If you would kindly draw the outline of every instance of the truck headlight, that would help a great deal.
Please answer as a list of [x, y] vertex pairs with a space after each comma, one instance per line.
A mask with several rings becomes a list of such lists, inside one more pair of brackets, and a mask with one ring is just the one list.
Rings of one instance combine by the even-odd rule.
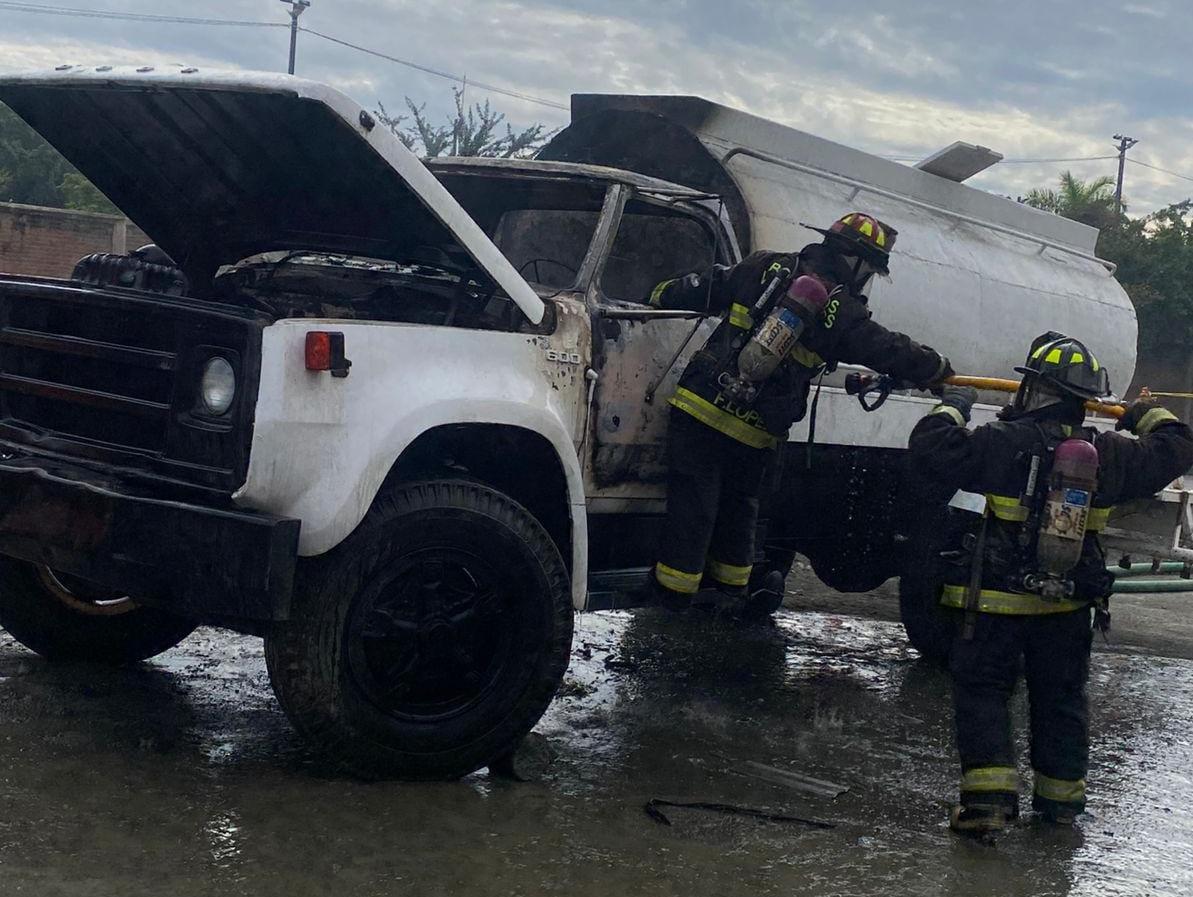
[[217, 356], [208, 360], [204, 367], [200, 382], [199, 396], [204, 410], [214, 416], [224, 415], [231, 406], [236, 392], [236, 381], [235, 372], [230, 362], [223, 357]]

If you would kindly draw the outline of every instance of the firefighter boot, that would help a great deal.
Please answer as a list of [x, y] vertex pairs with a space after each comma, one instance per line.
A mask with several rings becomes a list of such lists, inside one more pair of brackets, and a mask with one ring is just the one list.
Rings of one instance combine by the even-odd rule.
[[658, 606], [670, 611], [681, 611], [691, 609], [693, 595], [681, 592], [668, 588], [658, 581], [653, 569], [649, 581], [640, 592], [642, 603], [649, 606]]
[[955, 804], [951, 810], [949, 824], [953, 831], [963, 835], [980, 836], [997, 834], [1005, 829], [1008, 823], [1009, 815], [1006, 807], [999, 804], [974, 804]]
[[772, 570], [763, 577], [760, 583], [750, 593], [744, 611], [747, 616], [756, 617], [763, 617], [771, 615], [782, 606], [785, 590], [785, 579], [783, 573], [778, 570]]
[[773, 570], [768, 573], [759, 581], [741, 589], [731, 591], [728, 587], [722, 587], [722, 613], [735, 620], [750, 621], [759, 621], [767, 619], [782, 606], [785, 580], [781, 571]]

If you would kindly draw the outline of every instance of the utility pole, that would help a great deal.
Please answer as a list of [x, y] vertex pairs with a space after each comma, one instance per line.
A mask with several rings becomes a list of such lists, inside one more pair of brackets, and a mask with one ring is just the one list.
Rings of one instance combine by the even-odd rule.
[[1117, 141], [1118, 157], [1118, 173], [1115, 194], [1115, 200], [1116, 216], [1122, 216], [1122, 193], [1126, 153], [1129, 149], [1138, 143], [1138, 139], [1117, 134], [1112, 138]]
[[286, 3], [291, 7], [289, 12], [291, 20], [288, 73], [294, 75], [295, 67], [296, 47], [299, 17], [310, 5], [310, 0], [281, 0], [281, 2]]

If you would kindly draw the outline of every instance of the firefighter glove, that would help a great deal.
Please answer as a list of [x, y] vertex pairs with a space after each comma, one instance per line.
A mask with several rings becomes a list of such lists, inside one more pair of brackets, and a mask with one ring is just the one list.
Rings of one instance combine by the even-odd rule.
[[967, 423], [970, 419], [971, 410], [977, 399], [979, 393], [972, 387], [946, 384], [941, 387], [941, 404], [956, 409]]
[[955, 373], [947, 357], [938, 354], [938, 366], [934, 373], [922, 385], [923, 388], [937, 395], [941, 395], [945, 379], [952, 377]]
[[[1138, 434], [1140, 425], [1150, 412], [1157, 411], [1163, 411], [1162, 407], [1155, 399], [1147, 398], [1142, 398], [1136, 400], [1129, 405], [1126, 411], [1116, 424], [1115, 430], [1125, 430]], [[1159, 415], [1151, 415], [1149, 419], [1153, 420]]]

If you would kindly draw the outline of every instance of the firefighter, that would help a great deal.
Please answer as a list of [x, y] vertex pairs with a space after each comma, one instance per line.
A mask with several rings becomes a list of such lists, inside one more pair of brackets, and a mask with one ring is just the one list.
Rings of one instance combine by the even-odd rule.
[[943, 584], [941, 602], [957, 620], [950, 658], [957, 740], [961, 764], [960, 802], [951, 809], [950, 825], [957, 832], [979, 834], [999, 831], [1018, 815], [1018, 783], [1008, 704], [1022, 664], [1030, 699], [1031, 763], [1034, 775], [1033, 810], [1046, 821], [1070, 825], [1084, 807], [1088, 751], [1087, 685], [1092, 634], [1091, 619], [1102, 629], [1109, 623], [1108, 600], [1112, 584], [1098, 536], [1116, 502], [1151, 496], [1193, 465], [1193, 433], [1170, 412], [1148, 399], [1133, 402], [1115, 427], [1139, 438], [1083, 427], [1086, 401], [1110, 395], [1108, 373], [1081, 342], [1051, 331], [1035, 339], [1020, 373], [1024, 376], [1013, 402], [999, 413], [999, 420], [970, 430], [966, 427], [977, 392], [967, 387], [944, 386], [940, 404], [917, 424], [910, 437], [911, 459], [922, 474], [947, 490], [962, 490], [952, 502], [937, 574]]
[[[815, 228], [825, 239], [796, 253], [756, 252], [733, 267], [720, 266], [658, 284], [649, 299], [655, 307], [704, 310], [724, 316], [719, 325], [685, 368], [670, 402], [667, 515], [652, 586], [657, 602], [676, 609], [688, 606], [705, 583], [713, 586], [725, 606], [743, 601], [750, 580], [760, 493], [769, 464], [793, 423], [804, 417], [811, 381], [840, 362], [858, 363], [919, 385], [936, 384], [952, 371], [942, 355], [872, 321], [863, 290], [874, 274], [886, 275], [896, 230], [868, 215], [850, 212], [827, 229]], [[810, 298], [801, 312], [799, 340], [787, 345], [766, 379], [742, 385], [738, 361], [763, 322], [754, 322], [755, 305], [774, 282], [791, 286], [790, 296]], [[782, 576], [776, 573], [766, 588], [781, 592]]]

